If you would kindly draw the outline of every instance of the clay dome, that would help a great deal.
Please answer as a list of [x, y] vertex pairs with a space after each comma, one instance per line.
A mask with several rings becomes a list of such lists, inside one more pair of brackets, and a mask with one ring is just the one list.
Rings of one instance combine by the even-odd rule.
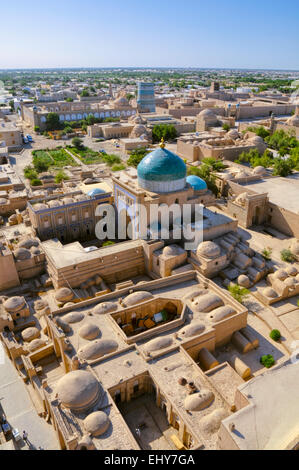
[[124, 97], [121, 97], [119, 98], [114, 101], [114, 105], [119, 106], [129, 106], [129, 104], [128, 100]]
[[215, 309], [211, 311], [209, 315], [209, 319], [214, 323], [220, 322], [221, 321], [235, 314], [236, 312], [233, 308], [227, 305], [220, 307]]
[[64, 288], [60, 288], [57, 292], [56, 290], [55, 297], [56, 301], [61, 302], [67, 302], [72, 300], [74, 296], [73, 292], [68, 288], [66, 287], [62, 287]]
[[287, 271], [281, 268], [282, 269], [278, 269], [273, 275], [274, 278], [279, 280], [284, 281], [287, 277], [288, 279], [288, 275]]
[[158, 337], [151, 340], [145, 345], [145, 349], [147, 352], [151, 352], [159, 350], [164, 349], [172, 345], [173, 341], [173, 340], [171, 336], [165, 336], [163, 337]]
[[113, 352], [118, 349], [118, 343], [113, 340], [104, 339], [99, 340], [95, 340], [87, 344], [78, 350], [78, 355], [80, 359], [90, 360], [94, 360], [104, 356], [105, 355]]
[[28, 350], [31, 352], [33, 352], [45, 346], [46, 344], [45, 340], [41, 339], [35, 339], [31, 341], [28, 347]]
[[185, 252], [184, 251], [182, 248], [177, 245], [168, 245], [170, 246], [166, 246], [163, 250], [163, 255], [167, 257], [176, 256], [180, 255]]
[[146, 134], [147, 132], [147, 131], [146, 127], [142, 124], [136, 124], [138, 125], [134, 126], [132, 133], [137, 137], [141, 136], [142, 134]]
[[131, 294], [124, 298], [123, 303], [123, 305], [127, 307], [135, 305], [146, 301], [154, 298], [153, 294], [147, 291], [138, 291]]
[[110, 420], [106, 413], [102, 411], [97, 411], [93, 413], [92, 413], [85, 418], [84, 422], [84, 426], [85, 430], [93, 436], [95, 437], [103, 434], [106, 432], [110, 425]]
[[76, 201], [74, 199], [69, 197], [65, 197], [64, 199], [63, 197], [63, 201], [64, 205], [67, 205], [72, 204]]
[[29, 249], [33, 247], [38, 247], [39, 245], [39, 241], [35, 239], [30, 238], [28, 239], [22, 240], [18, 245], [19, 248], [22, 248]]
[[201, 391], [193, 394], [186, 397], [184, 404], [186, 410], [189, 411], [200, 411], [206, 408], [211, 405], [211, 404], [214, 400], [215, 396], [214, 395], [210, 390], [206, 389], [202, 389]]
[[55, 391], [60, 402], [67, 408], [79, 411], [89, 409], [95, 404], [99, 397], [100, 389], [100, 385], [93, 374], [87, 371], [82, 370], [78, 370], [65, 374], [59, 381], [56, 387]]
[[5, 310], [8, 312], [13, 313], [17, 312], [21, 310], [25, 307], [25, 300], [23, 297], [15, 296], [16, 297], [12, 297], [6, 300], [3, 305]]
[[84, 318], [84, 314], [82, 312], [78, 312], [74, 311], [75, 312], [70, 312], [63, 316], [62, 318], [65, 322], [69, 324], [81, 322]]
[[26, 260], [31, 258], [31, 252], [28, 250], [24, 248], [19, 248], [14, 251], [14, 258], [15, 256], [16, 260], [21, 261]]
[[205, 325], [199, 322], [195, 322], [197, 321], [193, 322], [187, 326], [181, 329], [179, 333], [185, 337], [190, 337], [198, 335], [202, 333], [205, 329]]
[[294, 255], [297, 256], [299, 255], [299, 240], [297, 239], [293, 240], [293, 241], [291, 245], [291, 250]]
[[36, 256], [41, 254], [42, 253], [40, 249], [37, 247], [32, 247], [30, 250], [33, 255]]
[[93, 308], [92, 312], [95, 314], [100, 315], [116, 311], [118, 308], [118, 304], [114, 302], [102, 302], [102, 303]]
[[192, 307], [195, 311], [207, 313], [223, 305], [223, 301], [222, 300], [219, 296], [214, 293], [210, 292], [211, 293], [206, 293], [206, 294], [194, 299], [192, 303]]
[[197, 250], [197, 255], [212, 259], [219, 257], [221, 253], [221, 250], [219, 246], [215, 243], [211, 241], [206, 241], [199, 244]]
[[22, 331], [21, 335], [24, 341], [29, 342], [40, 337], [40, 331], [35, 327], [29, 327]]
[[33, 207], [35, 211], [39, 211], [48, 209], [48, 206], [45, 204], [42, 203], [38, 203], [33, 206]]
[[265, 168], [262, 166], [257, 166], [253, 169], [253, 173], [256, 175], [262, 176], [266, 174], [267, 173]]
[[205, 120], [217, 120], [217, 116], [216, 115], [213, 111], [209, 109], [205, 109], [198, 114], [198, 118]]
[[86, 323], [80, 328], [78, 332], [79, 336], [83, 338], [83, 339], [90, 340], [90, 341], [96, 339], [100, 334], [100, 330], [97, 325], [94, 324], [90, 322], [89, 322], [87, 323]]
[[36, 311], [40, 311], [49, 306], [47, 302], [41, 299], [37, 300], [34, 304], [34, 308]]
[[263, 291], [263, 295], [269, 298], [274, 298], [278, 297], [277, 293], [275, 292], [273, 288], [269, 287], [266, 287]]
[[237, 282], [238, 285], [245, 288], [249, 288], [251, 284], [249, 277], [243, 274], [238, 277]]
[[62, 205], [60, 201], [58, 200], [51, 200], [48, 202], [48, 206], [51, 208], [60, 207]]
[[298, 284], [298, 280], [296, 278], [292, 277], [289, 277], [283, 281], [285, 285], [289, 287], [293, 287]]
[[294, 266], [291, 265], [291, 266], [286, 267], [285, 270], [288, 274], [290, 276], [296, 276], [298, 273], [298, 269]]

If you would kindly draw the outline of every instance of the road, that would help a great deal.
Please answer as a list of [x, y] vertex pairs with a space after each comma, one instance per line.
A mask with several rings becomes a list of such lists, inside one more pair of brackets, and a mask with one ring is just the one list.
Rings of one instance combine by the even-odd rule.
[[[25, 429], [28, 433], [28, 437], [31, 444], [31, 449], [56, 450], [60, 448], [54, 428], [43, 419], [39, 417], [35, 409], [24, 384], [13, 365], [6, 355], [4, 357], [4, 364], [0, 363], [0, 401], [8, 423], [10, 424], [12, 428], [17, 428], [21, 434]], [[21, 440], [18, 449], [23, 450], [27, 450], [30, 448]]]

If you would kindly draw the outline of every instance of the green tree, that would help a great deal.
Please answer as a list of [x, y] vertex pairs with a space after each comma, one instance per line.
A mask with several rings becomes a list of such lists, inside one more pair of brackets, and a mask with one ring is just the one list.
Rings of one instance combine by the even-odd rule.
[[282, 261], [291, 263], [292, 262], [295, 260], [295, 257], [291, 251], [292, 250], [286, 249], [285, 249], [281, 251], [280, 256], [281, 254], [281, 259]]
[[80, 95], [82, 97], [89, 97], [90, 95], [89, 91], [86, 89], [82, 90], [82, 91]]
[[146, 148], [141, 148], [131, 152], [130, 156], [127, 161], [127, 164], [136, 168], [144, 157], [145, 157], [148, 152]]
[[160, 125], [155, 125], [152, 130], [152, 134], [153, 142], [156, 143], [160, 142], [162, 138], [166, 141], [173, 140], [177, 137], [177, 132], [174, 126], [173, 125], [165, 124], [158, 124]]
[[61, 171], [58, 171], [55, 177], [55, 182], [59, 184], [60, 183], [65, 180], [69, 180], [69, 178], [65, 173], [63, 170], [59, 170]]
[[61, 128], [61, 124], [58, 113], [51, 112], [47, 115], [46, 120], [46, 127], [47, 131], [59, 130]]
[[82, 139], [81, 139], [78, 137], [74, 137], [72, 140], [72, 145], [78, 150], [80, 150], [84, 148]]
[[276, 158], [273, 166], [274, 170], [273, 171], [273, 175], [275, 176], [279, 176], [286, 177], [292, 173], [292, 164], [288, 160], [284, 160], [280, 158]]
[[238, 285], [234, 285], [230, 284], [228, 287], [228, 290], [234, 299], [238, 301], [238, 302], [242, 304], [246, 298], [250, 293], [250, 291], [249, 290]]

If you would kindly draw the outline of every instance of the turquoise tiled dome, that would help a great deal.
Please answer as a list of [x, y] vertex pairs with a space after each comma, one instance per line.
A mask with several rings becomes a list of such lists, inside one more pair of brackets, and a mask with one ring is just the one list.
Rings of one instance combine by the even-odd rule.
[[189, 183], [195, 191], [200, 191], [205, 190], [207, 189], [207, 185], [205, 181], [199, 177], [195, 175], [191, 175], [187, 177], [187, 183]]
[[93, 189], [88, 192], [88, 196], [93, 197], [101, 194], [105, 194], [105, 191], [103, 189], [97, 188], [95, 188]]
[[158, 148], [143, 158], [137, 168], [139, 186], [150, 191], [157, 192], [168, 192], [175, 191], [185, 188], [186, 179], [186, 166], [182, 159], [172, 152], [164, 148]]
[[138, 177], [139, 177], [145, 180], [158, 181], [167, 181], [179, 179], [186, 177], [186, 166], [182, 159], [175, 154], [164, 148], [159, 148], [145, 156], [138, 166], [137, 170], [138, 172]]

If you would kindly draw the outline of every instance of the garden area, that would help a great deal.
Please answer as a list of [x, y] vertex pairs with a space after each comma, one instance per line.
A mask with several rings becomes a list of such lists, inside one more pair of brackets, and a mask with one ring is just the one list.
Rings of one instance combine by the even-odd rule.
[[[285, 177], [291, 174], [294, 170], [299, 172], [299, 142], [292, 133], [288, 133], [283, 130], [276, 131], [271, 135], [267, 130], [262, 127], [249, 127], [248, 130], [254, 132], [259, 136], [264, 138], [269, 148], [261, 156], [256, 149], [247, 152], [243, 152], [236, 161], [236, 163], [244, 164], [248, 163], [251, 167], [262, 166], [265, 168], [273, 168], [273, 176], [280, 176]], [[271, 149], [278, 152], [278, 156], [274, 158], [274, 154], [271, 151]]]
[[125, 168], [125, 166], [119, 156], [111, 154], [107, 154], [103, 152], [97, 152], [83, 145], [82, 139], [75, 137], [72, 141], [72, 145], [66, 147], [73, 155], [81, 160], [84, 164], [88, 165], [95, 164], [104, 163], [110, 167], [112, 171], [119, 171]]
[[62, 168], [66, 166], [77, 166], [76, 161], [62, 148], [57, 147], [55, 150], [51, 150], [47, 149], [43, 150], [35, 150], [32, 152], [33, 158], [33, 165], [37, 172], [39, 173], [47, 171], [52, 168]]

